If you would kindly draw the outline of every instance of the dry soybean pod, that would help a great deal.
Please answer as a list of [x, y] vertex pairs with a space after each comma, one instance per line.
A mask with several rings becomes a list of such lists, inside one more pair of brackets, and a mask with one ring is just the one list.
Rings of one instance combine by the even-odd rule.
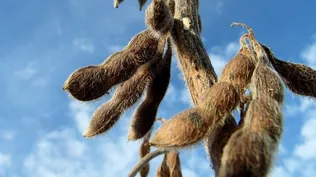
[[87, 66], [79, 69], [74, 72], [69, 76], [64, 85], [63, 89], [67, 91], [75, 98], [81, 101], [90, 101], [98, 98], [102, 96], [107, 93], [110, 88], [130, 78], [136, 71], [138, 67], [154, 59], [156, 55], [160, 55], [161, 51], [163, 51], [163, 47], [158, 47], [165, 43], [166, 39], [165, 36], [159, 39], [153, 36], [149, 30], [144, 30], [135, 36], [129, 43], [122, 51], [116, 52], [108, 57], [104, 62], [99, 65], [91, 66]]
[[271, 167], [274, 154], [278, 146], [283, 129], [282, 114], [280, 107], [282, 105], [284, 94], [283, 88], [280, 80], [277, 75], [270, 69], [267, 56], [263, 49], [255, 39], [253, 33], [250, 33], [249, 39], [253, 46], [257, 62], [255, 70], [252, 77], [250, 90], [253, 98], [247, 108], [247, 110], [242, 127], [232, 135], [224, 149], [223, 155], [221, 161], [221, 168], [218, 176], [221, 177], [248, 176], [258, 177], [267, 176]]
[[252, 94], [256, 97], [261, 96], [258, 94], [265, 94], [274, 99], [279, 103], [281, 104], [283, 103], [284, 95], [284, 88], [276, 72], [273, 71], [272, 68], [265, 64], [261, 62], [259, 62], [254, 72], [252, 79], [253, 86], [251, 86], [256, 88], [257, 89], [252, 89]]
[[[146, 156], [150, 151], [150, 149], [149, 140], [151, 135], [151, 131], [149, 131], [145, 136], [143, 139], [142, 143], [140, 147], [140, 158], [142, 158]], [[148, 163], [143, 166], [143, 167], [140, 171], [140, 176], [143, 177], [147, 177], [150, 169], [150, 167], [149, 163]]]
[[208, 114], [208, 118], [206, 121], [209, 127], [209, 128], [214, 129], [213, 128], [222, 126], [225, 122], [225, 118], [237, 107], [240, 101], [240, 94], [235, 86], [227, 82], [216, 82], [212, 87], [207, 89], [203, 97], [204, 100], [202, 100], [198, 107]]
[[219, 82], [227, 82], [232, 84], [237, 87], [240, 91], [240, 94], [244, 93], [250, 83], [253, 72], [254, 72], [255, 66], [254, 62], [252, 58], [252, 52], [246, 44], [245, 45], [244, 38], [249, 35], [248, 34], [244, 35], [240, 38], [240, 48], [236, 55], [226, 64], [219, 78]]
[[238, 92], [234, 86], [226, 82], [218, 82], [208, 89], [201, 102], [196, 108], [192, 108], [182, 112], [176, 115], [158, 129], [150, 141], [151, 145], [153, 145], [162, 148], [181, 148], [192, 145], [198, 142], [205, 136], [208, 131], [213, 129], [218, 128], [224, 125], [226, 118], [237, 106], [239, 102], [240, 97]]
[[123, 83], [119, 86], [111, 99], [102, 105], [98, 107], [98, 108], [93, 114], [88, 128], [83, 134], [84, 137], [92, 137], [105, 132], [109, 130], [119, 119], [121, 114], [128, 108], [134, 104], [141, 96], [143, 92], [150, 77], [149, 70], [150, 64], [145, 64], [139, 68], [135, 74], [128, 80]]
[[225, 147], [222, 158], [222, 162], [220, 170], [219, 177], [249, 176], [256, 177], [263, 177], [267, 176], [270, 170], [274, 155], [277, 149], [282, 133], [283, 129], [282, 113], [278, 103], [267, 95], [263, 94], [259, 98], [253, 99], [250, 103], [245, 117], [245, 121], [241, 129], [237, 130], [232, 136]]
[[159, 46], [165, 43], [167, 36], [173, 25], [173, 18], [169, 9], [161, 0], [154, 0], [146, 12], [146, 21], [150, 29], [149, 30], [145, 30], [134, 36], [125, 48], [121, 51], [114, 53], [105, 61], [100, 65], [81, 68], [72, 73], [66, 81], [64, 85], [63, 89], [67, 91], [75, 98], [82, 101], [90, 101], [98, 98], [104, 95], [112, 87], [130, 78], [136, 71], [139, 66], [148, 62], [153, 59], [160, 50]]
[[157, 169], [156, 173], [156, 177], [170, 177], [170, 173], [169, 168], [167, 164], [167, 157], [166, 152], [163, 159], [163, 160], [159, 167]]
[[[225, 120], [225, 124], [221, 127], [210, 132], [208, 136], [205, 137], [205, 147], [207, 154], [211, 161], [211, 165], [212, 167], [216, 166], [219, 168], [215, 169], [213, 167], [214, 173], [215, 171], [215, 176], [217, 176], [220, 168], [221, 162], [221, 157], [223, 153], [223, 150], [229, 139], [232, 135], [237, 129], [238, 128], [235, 120], [233, 116], [229, 115]], [[230, 123], [226, 122], [230, 121]], [[216, 160], [219, 159], [219, 161]]]
[[153, 0], [146, 10], [146, 14], [145, 21], [149, 29], [151, 29], [157, 36], [165, 35], [170, 31], [173, 26], [174, 20], [172, 13], [166, 4], [164, 0]]
[[182, 177], [181, 166], [180, 158], [179, 156], [179, 152], [177, 151], [169, 151], [167, 154], [167, 162], [169, 169], [170, 173], [170, 177]]
[[172, 53], [172, 46], [170, 42], [172, 41], [168, 40], [168, 45], [167, 50], [165, 54], [161, 60], [156, 63], [158, 64], [153, 66], [156, 68], [151, 68], [151, 72], [153, 72], [153, 78], [149, 82], [146, 89], [146, 97], [137, 108], [132, 117], [130, 125], [130, 128], [128, 132], [128, 140], [136, 140], [143, 137], [151, 128], [155, 120], [157, 111], [159, 106], [165, 95], [170, 81], [170, 73]]
[[306, 65], [297, 63], [293, 63], [281, 60], [275, 57], [272, 51], [266, 46], [262, 44], [261, 45], [269, 56], [269, 59], [273, 66], [275, 70], [276, 70], [286, 86], [286, 87], [294, 93], [299, 95], [311, 97], [316, 98], [316, 70], [313, 69]]
[[251, 80], [252, 84], [251, 92], [253, 96], [253, 98], [257, 98], [262, 95], [265, 94], [270, 97], [274, 99], [281, 105], [282, 105], [284, 98], [284, 88], [282, 84], [281, 80], [275, 71], [273, 71], [272, 66], [270, 66], [269, 60], [269, 56], [261, 46], [259, 44], [259, 47], [255, 49], [256, 59], [258, 60], [255, 71], [254, 70], [253, 76]]
[[201, 140], [206, 133], [208, 128], [206, 123], [204, 121], [206, 116], [203, 111], [195, 108], [191, 108], [180, 113], [176, 115], [169, 120], [164, 123], [155, 133], [150, 140], [150, 144], [159, 148], [170, 149], [176, 149], [185, 147], [196, 143]]

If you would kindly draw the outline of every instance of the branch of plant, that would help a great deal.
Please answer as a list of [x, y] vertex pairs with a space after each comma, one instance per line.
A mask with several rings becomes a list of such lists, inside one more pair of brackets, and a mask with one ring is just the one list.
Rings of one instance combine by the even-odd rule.
[[156, 157], [167, 152], [168, 152], [168, 150], [162, 149], [158, 149], [148, 154], [140, 160], [136, 166], [134, 166], [134, 167], [128, 175], [127, 177], [135, 177], [137, 174], [143, 167], [145, 165], [151, 160]]

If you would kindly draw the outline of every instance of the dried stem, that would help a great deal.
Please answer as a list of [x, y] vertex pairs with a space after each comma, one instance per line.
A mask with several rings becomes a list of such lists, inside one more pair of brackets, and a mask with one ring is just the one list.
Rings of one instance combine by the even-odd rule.
[[167, 152], [169, 151], [162, 149], [158, 149], [148, 154], [140, 160], [136, 166], [134, 166], [134, 167], [128, 175], [127, 177], [135, 177], [140, 170], [142, 169], [145, 164], [146, 164], [152, 159], [158, 156]]
[[[198, 23], [198, 8], [199, 0], [175, 0], [175, 20], [172, 32], [172, 39], [173, 39], [181, 68], [184, 74], [184, 79], [189, 89], [194, 104], [198, 104], [201, 100], [203, 92], [200, 90], [204, 90], [212, 86], [217, 80], [217, 76], [211, 63], [211, 61], [206, 51], [203, 43], [200, 37]], [[212, 134], [227, 134], [227, 140], [223, 141], [217, 141], [217, 137], [211, 138], [206, 142], [220, 147], [218, 151], [214, 151], [208, 148], [209, 146], [206, 147], [212, 161], [220, 161], [222, 150], [228, 139], [232, 133], [237, 127], [237, 125], [233, 117], [230, 115], [225, 123], [225, 129], [219, 128], [213, 131]], [[221, 164], [217, 163], [213, 164], [214, 170], [218, 172], [219, 165]], [[217, 145], [215, 144], [221, 142]]]

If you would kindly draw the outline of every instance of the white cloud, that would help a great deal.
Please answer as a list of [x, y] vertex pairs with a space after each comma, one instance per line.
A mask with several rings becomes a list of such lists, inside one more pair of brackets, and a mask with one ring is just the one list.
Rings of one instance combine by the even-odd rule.
[[30, 153], [24, 162], [24, 166], [27, 172], [28, 176], [36, 177], [40, 177], [44, 176], [49, 177], [55, 177], [60, 176], [67, 177], [76, 176], [83, 177], [88, 175], [91, 176], [99, 176], [91, 163], [93, 160], [89, 158], [89, 155], [87, 151], [87, 146], [83, 143], [75, 139], [75, 135], [73, 131], [68, 129], [63, 130], [51, 132], [39, 140], [35, 145], [34, 151]]
[[89, 104], [83, 102], [75, 101], [77, 100], [72, 100], [69, 105], [70, 109], [70, 111], [75, 121], [78, 131], [82, 133], [88, 126], [90, 121], [90, 118], [94, 110], [93, 110], [94, 108]]
[[213, 66], [215, 71], [218, 76], [222, 73], [221, 72], [226, 64], [227, 62], [227, 58], [226, 60], [224, 56], [223, 58], [223, 56], [210, 53], [209, 55]]
[[6, 175], [6, 172], [9, 167], [10, 169], [12, 159], [10, 154], [5, 154], [0, 152], [0, 176], [3, 177]]
[[229, 60], [231, 60], [237, 53], [239, 49], [240, 48], [239, 43], [234, 42], [230, 42], [225, 46], [216, 46], [211, 49], [209, 53], [210, 59], [213, 66], [217, 75], [219, 76], [222, 70]]
[[292, 176], [285, 168], [277, 166], [278, 167], [275, 167], [273, 168], [271, 173], [270, 176], [271, 177], [290, 177]]
[[301, 55], [304, 60], [308, 62], [309, 65], [316, 65], [316, 42], [306, 48], [302, 53]]
[[285, 147], [281, 144], [280, 143], [278, 150], [278, 152], [280, 155], [288, 153], [287, 152], [287, 151]]
[[192, 177], [198, 177], [198, 174], [194, 171], [190, 169], [186, 168], [182, 170], [182, 171], [183, 176], [187, 177], [185, 176]]
[[6, 168], [10, 166], [11, 164], [11, 155], [9, 154], [5, 154], [0, 152], [0, 168]]
[[[71, 177], [75, 176], [82, 177], [88, 176], [92, 177], [107, 176], [126, 176], [139, 159], [139, 149], [140, 141], [132, 142], [127, 142], [127, 133], [130, 120], [133, 110], [128, 111], [123, 115], [118, 123], [107, 133], [91, 139], [84, 139], [81, 134], [82, 130], [88, 126], [90, 116], [95, 109], [95, 105], [87, 104], [75, 101], [70, 101], [69, 106], [70, 112], [76, 123], [76, 128], [79, 132], [72, 128], [66, 128], [59, 130], [53, 131], [43, 136], [35, 142], [33, 150], [29, 153], [24, 161], [25, 176], [40, 177], [57, 177], [61, 176], [66, 177]], [[183, 175], [195, 177], [210, 173], [209, 162], [206, 157], [198, 153], [199, 148], [180, 153]], [[154, 176], [156, 170], [162, 159], [162, 155], [150, 162], [150, 176]], [[169, 94], [175, 92], [173, 85]]]
[[92, 42], [90, 42], [92, 41], [86, 38], [78, 38], [74, 40], [73, 43], [73, 44], [76, 48], [86, 52], [93, 53], [95, 49], [95, 48]]
[[300, 100], [300, 105], [299, 107], [301, 112], [304, 112], [314, 107], [316, 108], [316, 105], [315, 100], [305, 97], [301, 97]]
[[10, 78], [9, 82], [14, 83], [20, 84], [24, 86], [25, 86], [25, 84], [34, 88], [44, 87], [47, 85], [48, 75], [52, 70], [51, 71], [52, 67], [48, 69], [44, 68], [44, 65], [46, 65], [45, 61], [38, 62], [34, 60], [35, 61], [30, 61], [26, 63], [24, 64], [26, 65], [21, 64], [13, 68], [13, 77]]
[[283, 160], [283, 161], [286, 171], [290, 172], [288, 173], [293, 173], [299, 169], [300, 167], [300, 163], [296, 158], [292, 157], [288, 158]]
[[10, 130], [5, 130], [0, 132], [1, 134], [2, 139], [9, 141], [10, 141], [14, 140], [15, 136], [15, 132]]
[[33, 78], [38, 72], [36, 63], [32, 62], [29, 63], [24, 67], [17, 69], [14, 71], [14, 75], [23, 80], [29, 80]]
[[308, 140], [314, 139], [316, 136], [316, 119], [309, 119], [304, 125], [301, 131], [301, 135]]
[[305, 160], [315, 159], [316, 161], [316, 129], [315, 131], [316, 123], [316, 119], [310, 119], [306, 121], [301, 131], [301, 135], [303, 138], [303, 143], [298, 145], [295, 149], [294, 152], [294, 154], [300, 158], [300, 159]]
[[272, 177], [283, 176], [292, 176], [295, 174], [300, 174], [300, 176], [304, 177], [315, 176], [316, 172], [316, 148], [315, 150], [316, 144], [316, 133], [314, 129], [315, 129], [316, 124], [316, 120], [315, 118], [313, 119], [308, 119], [304, 124], [301, 130], [301, 136], [302, 142], [297, 144], [294, 148], [290, 155], [290, 156], [285, 159], [282, 160], [283, 164], [282, 166], [277, 166], [273, 172]]

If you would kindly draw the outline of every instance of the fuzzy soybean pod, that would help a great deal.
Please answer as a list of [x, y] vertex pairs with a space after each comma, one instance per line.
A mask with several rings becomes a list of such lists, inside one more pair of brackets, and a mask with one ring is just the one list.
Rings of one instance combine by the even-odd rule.
[[272, 51], [266, 46], [262, 44], [261, 45], [269, 56], [269, 59], [272, 64], [274, 68], [278, 73], [286, 86], [286, 87], [294, 93], [299, 95], [312, 97], [316, 99], [316, 70], [313, 69], [303, 64], [293, 63], [281, 60], [275, 57]]
[[252, 90], [253, 97], [258, 97], [262, 94], [265, 94], [274, 99], [279, 103], [282, 104], [284, 99], [284, 88], [280, 79], [275, 71], [273, 71], [271, 67], [270, 67], [266, 64], [262, 62], [259, 62], [254, 72], [252, 79], [252, 86], [250, 87], [255, 87]]
[[149, 29], [153, 31], [158, 36], [165, 35], [171, 30], [173, 26], [174, 20], [172, 13], [168, 7], [165, 2], [165, 0], [153, 0], [146, 10], [146, 14], [145, 21]]
[[266, 177], [269, 173], [273, 162], [274, 156], [278, 148], [279, 143], [283, 130], [283, 121], [281, 109], [279, 103], [265, 94], [264, 94], [259, 97], [252, 100], [249, 105], [245, 118], [244, 125], [232, 135], [224, 149], [223, 155], [221, 161], [220, 171], [218, 177], [225, 177], [248, 176], [255, 177]]
[[84, 67], [77, 70], [71, 74], [65, 82], [63, 89], [68, 92], [76, 99], [82, 101], [90, 101], [98, 98], [102, 96], [108, 92], [113, 86], [123, 82], [131, 77], [136, 71], [138, 67], [152, 60], [163, 51], [164, 45], [167, 40], [163, 37], [158, 39], [148, 30], [144, 30], [131, 39], [131, 40], [128, 44], [122, 51], [116, 52], [108, 57], [104, 62], [99, 65], [93, 65]]
[[223, 126], [212, 131], [205, 137], [205, 148], [207, 152], [208, 157], [210, 158], [211, 164], [212, 167], [216, 166], [219, 168], [214, 169], [215, 175], [216, 176], [217, 176], [220, 168], [221, 163], [221, 159], [223, 152], [223, 150], [229, 139], [232, 135], [238, 128], [237, 124], [233, 116], [229, 114], [229, 116], [225, 118], [225, 122]]
[[208, 128], [206, 122], [204, 121], [206, 117], [205, 113], [199, 109], [195, 108], [192, 108], [179, 113], [163, 124], [155, 133], [150, 140], [150, 144], [159, 148], [170, 149], [176, 149], [185, 147], [196, 143], [201, 140], [206, 133]]
[[[144, 136], [142, 143], [140, 147], [140, 152], [139, 150], [140, 158], [146, 157], [145, 156], [150, 152], [150, 148], [149, 141], [151, 135], [151, 131], [150, 131], [145, 135], [147, 136]], [[143, 167], [140, 171], [140, 176], [143, 177], [147, 177], [150, 169], [150, 166], [148, 162], [147, 164], [143, 166]]]
[[135, 74], [128, 80], [124, 82], [119, 86], [111, 99], [97, 108], [97, 109], [93, 114], [88, 128], [83, 134], [84, 137], [92, 137], [104, 133], [110, 129], [119, 119], [121, 115], [125, 110], [133, 105], [141, 96], [151, 76], [149, 70], [150, 64], [145, 64], [139, 68]]
[[167, 154], [165, 153], [163, 160], [159, 167], [157, 169], [156, 173], [156, 177], [170, 177], [170, 173], [169, 168], [167, 162]]
[[177, 151], [169, 151], [167, 154], [167, 162], [169, 169], [170, 173], [170, 177], [182, 177], [181, 166], [180, 158], [179, 156], [179, 152]]
[[146, 89], [146, 96], [139, 106], [137, 108], [132, 117], [128, 134], [128, 140], [136, 140], [143, 137], [152, 127], [154, 123], [159, 106], [165, 95], [170, 81], [170, 73], [172, 54], [172, 47], [169, 39], [168, 41], [168, 47], [166, 52], [161, 60], [157, 62], [157, 64], [150, 68], [153, 75], [153, 78], [149, 82]]
[[238, 52], [225, 66], [219, 78], [219, 82], [225, 82], [230, 83], [235, 86], [239, 90], [240, 94], [244, 93], [250, 83], [251, 79], [252, 76], [255, 69], [255, 65], [252, 58], [252, 53], [248, 47], [244, 46], [242, 46]]
[[172, 16], [174, 16], [175, 12], [175, 0], [164, 0], [166, 4], [171, 12]]
[[[206, 134], [208, 132], [214, 129], [219, 128], [225, 124], [226, 118], [238, 105], [241, 99], [241, 95], [250, 82], [254, 69], [254, 65], [251, 59], [251, 52], [246, 47], [242, 47], [236, 56], [226, 65], [218, 82], [214, 84], [211, 88], [206, 89], [203, 98], [197, 107], [192, 109], [187, 110], [177, 115], [158, 129], [151, 139], [151, 144], [158, 147], [165, 148], [180, 148], [194, 144], [201, 140]], [[176, 128], [181, 126], [186, 127], [182, 129]]]
[[208, 131], [213, 129], [224, 125], [227, 116], [236, 108], [240, 100], [240, 96], [238, 92], [234, 86], [226, 82], [218, 82], [211, 87], [207, 89], [204, 96], [203, 95], [204, 100], [202, 100], [200, 104], [195, 107], [182, 112], [176, 115], [160, 127], [153, 136], [150, 141], [151, 145], [153, 145], [162, 148], [181, 148], [192, 145], [198, 142], [205, 136]]
[[220, 127], [225, 123], [226, 118], [238, 105], [240, 101], [240, 93], [236, 87], [232, 84], [227, 82], [220, 82], [220, 81], [216, 83], [210, 88], [206, 89], [205, 93], [201, 102], [198, 106], [200, 108], [207, 114], [208, 114], [208, 119], [207, 117], [206, 121], [210, 129], [212, 129]]

